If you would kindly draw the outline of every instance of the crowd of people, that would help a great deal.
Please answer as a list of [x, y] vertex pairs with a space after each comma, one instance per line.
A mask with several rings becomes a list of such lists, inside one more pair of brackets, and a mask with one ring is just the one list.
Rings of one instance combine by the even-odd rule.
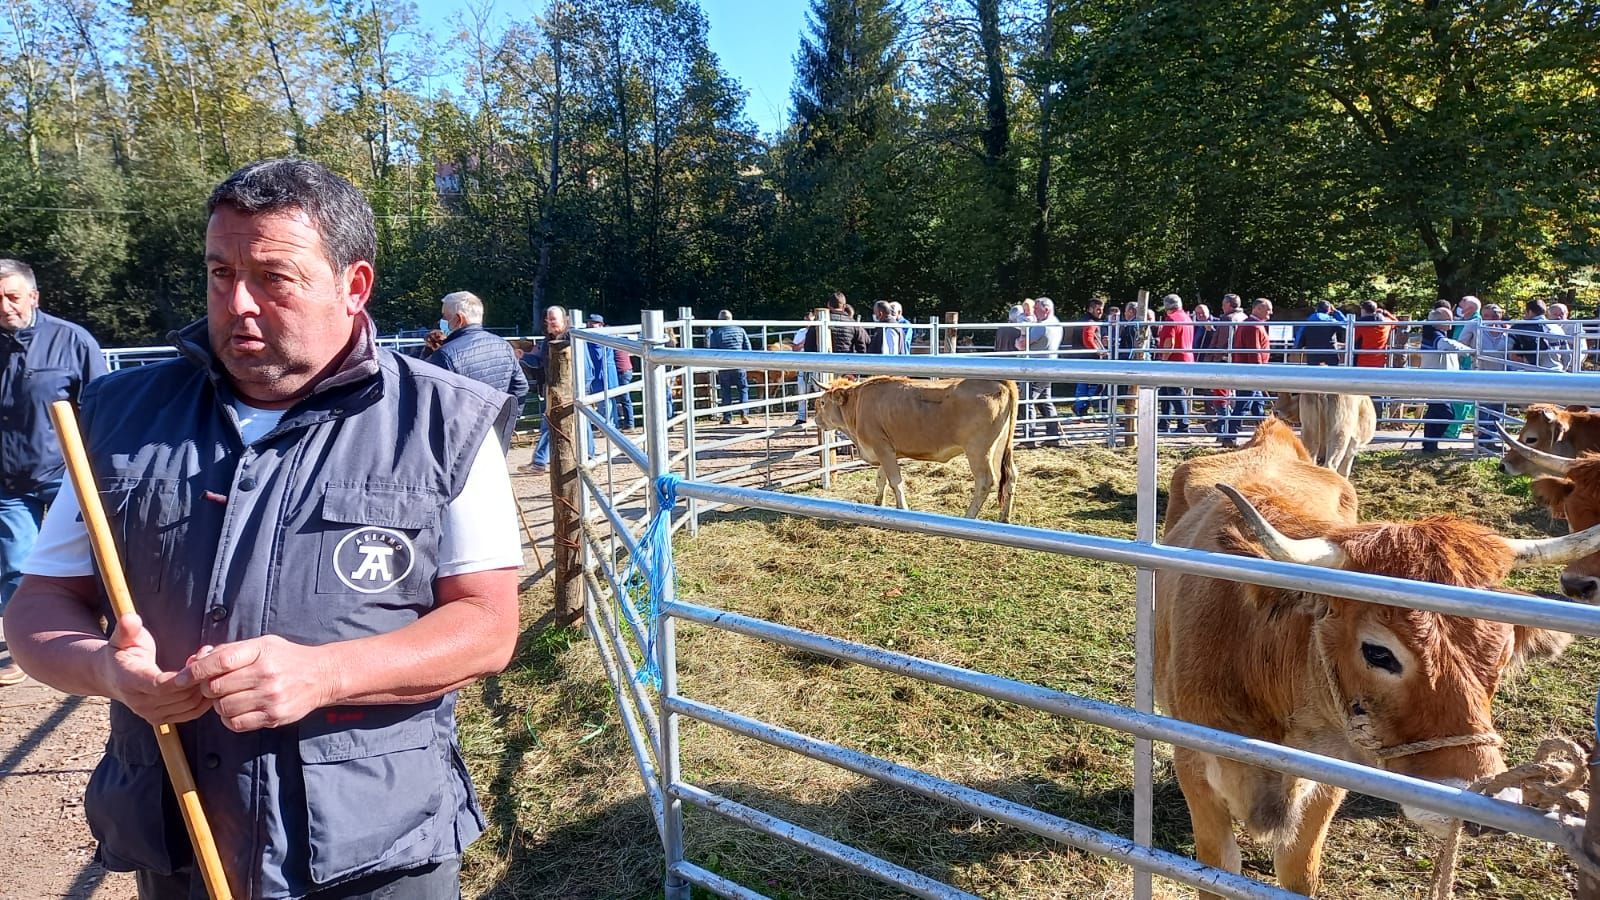
[[[1274, 342], [1269, 323], [1275, 310], [1272, 301], [1259, 297], [1246, 306], [1237, 294], [1223, 295], [1217, 315], [1204, 303], [1187, 310], [1181, 296], [1170, 293], [1160, 300], [1160, 312], [1131, 303], [1120, 309], [1098, 297], [1088, 300], [1084, 321], [1062, 325], [1049, 298], [1035, 298], [1009, 308], [1006, 323], [996, 329], [995, 351], [1050, 357], [1253, 364], [1298, 362], [1314, 366], [1400, 367], [1576, 370], [1582, 366], [1586, 339], [1579, 323], [1570, 321], [1564, 304], [1531, 300], [1521, 309], [1521, 319], [1508, 322], [1505, 309], [1468, 295], [1455, 304], [1437, 300], [1412, 344], [1411, 324], [1370, 299], [1343, 311], [1328, 301], [1317, 301], [1304, 321], [1289, 326], [1292, 339]], [[1243, 424], [1264, 416], [1266, 396], [1255, 390], [1200, 389], [1191, 394], [1177, 387], [1160, 387], [1158, 429], [1164, 433], [1188, 434], [1196, 410], [1222, 446], [1236, 446]], [[1060, 435], [1050, 383], [1028, 384], [1023, 415], [1026, 436], [1051, 441]], [[1438, 440], [1458, 427], [1470, 404], [1433, 401], [1424, 411], [1424, 449], [1436, 449]], [[1072, 412], [1078, 418], [1103, 413], [1108, 407], [1108, 385], [1081, 382], [1072, 390]], [[1503, 413], [1503, 405], [1485, 404], [1477, 409], [1484, 435], [1492, 435], [1491, 417]]]

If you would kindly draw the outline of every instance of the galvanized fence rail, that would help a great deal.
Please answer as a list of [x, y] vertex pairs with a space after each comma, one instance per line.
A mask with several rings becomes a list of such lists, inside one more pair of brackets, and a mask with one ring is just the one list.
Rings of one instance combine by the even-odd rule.
[[[1155, 713], [1152, 640], [1156, 581], [1165, 571], [1297, 590], [1313, 577], [1324, 593], [1359, 600], [1600, 636], [1600, 610], [1569, 603], [1172, 547], [1156, 539], [1156, 386], [1435, 396], [1482, 402], [1545, 400], [1563, 404], [1600, 404], [1600, 375], [1533, 371], [1472, 371], [1222, 364], [955, 355], [870, 356], [769, 351], [716, 351], [694, 347], [697, 328], [727, 324], [647, 311], [639, 328], [581, 329], [575, 339], [641, 357], [642, 444], [621, 431], [599, 403], [617, 391], [584, 392], [587, 353], [574, 352], [581, 417], [599, 438], [582, 467], [586, 503], [595, 509], [583, 537], [588, 571], [585, 623], [611, 681], [663, 846], [668, 900], [684, 900], [693, 884], [722, 897], [753, 898], [762, 895], [686, 858], [683, 807], [688, 804], [792, 844], [919, 897], [955, 898], [970, 894], [687, 782], [679, 765], [680, 722], [685, 717], [800, 754], [1126, 864], [1135, 870], [1134, 895], [1148, 898], [1152, 873], [1229, 897], [1278, 898], [1294, 895], [1266, 883], [1210, 867], [1152, 845], [1153, 740], [1183, 746], [1552, 842], [1567, 840], [1559, 823], [1520, 805], [1338, 759], [1188, 723]], [[1136, 702], [1131, 708], [680, 600], [672, 583], [663, 583], [658, 616], [652, 621], [636, 605], [640, 585], [626, 583], [625, 563], [640, 556], [639, 536], [652, 516], [669, 515], [676, 527], [693, 521], [695, 505], [741, 507], [1079, 557], [1135, 567]], [[972, 377], [1058, 383], [1096, 382], [1127, 388], [1138, 396], [1138, 494], [1136, 538], [1129, 540], [872, 506], [781, 492], [778, 478], [758, 487], [729, 484], [729, 477], [697, 477], [695, 418], [731, 407], [696, 397], [696, 373], [734, 368], [829, 373]], [[680, 621], [854, 663], [1126, 732], [1135, 737], [1134, 833], [1111, 834], [886, 760], [734, 713], [679, 693], [675, 629]], [[786, 482], [823, 481], [830, 470], [825, 442], [786, 459], [804, 468]], [[663, 509], [654, 483], [676, 473], [684, 510]], [[658, 689], [643, 685], [646, 647], [661, 675]], [[944, 325], [928, 323], [926, 345], [938, 349]], [[792, 397], [782, 392], [765, 403], [792, 404]]]

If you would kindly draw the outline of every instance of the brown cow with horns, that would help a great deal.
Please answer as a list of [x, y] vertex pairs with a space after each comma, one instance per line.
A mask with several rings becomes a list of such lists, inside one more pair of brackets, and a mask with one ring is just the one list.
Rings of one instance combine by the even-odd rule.
[[[1559, 654], [1571, 635], [1488, 621], [1360, 602], [1317, 593], [1309, 577], [1304, 590], [1290, 591], [1165, 572], [1158, 577], [1156, 653], [1157, 701], [1172, 717], [1438, 782], [1463, 785], [1505, 769], [1490, 706], [1500, 681], [1527, 659]], [[1562, 563], [1600, 549], [1600, 527], [1560, 538], [1517, 541], [1465, 520], [1443, 515], [1414, 522], [1357, 522], [1353, 510], [1305, 496], [1313, 471], [1303, 449], [1269, 446], [1295, 438], [1285, 429], [1272, 429], [1232, 456], [1251, 464], [1249, 483], [1197, 490], [1202, 479], [1189, 479], [1190, 507], [1165, 530], [1169, 545], [1492, 590], [1516, 567]], [[1272, 847], [1277, 880], [1289, 890], [1309, 894], [1317, 890], [1323, 841], [1345, 790], [1178, 746], [1173, 759], [1192, 822], [1198, 859], [1238, 873], [1241, 859], [1233, 828], [1235, 820]], [[1407, 807], [1406, 815], [1434, 831], [1446, 825], [1444, 816]]]

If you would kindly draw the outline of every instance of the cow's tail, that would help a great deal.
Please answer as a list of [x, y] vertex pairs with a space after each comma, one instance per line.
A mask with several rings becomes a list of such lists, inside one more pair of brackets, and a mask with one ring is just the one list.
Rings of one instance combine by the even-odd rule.
[[1013, 381], [1001, 382], [1008, 396], [1009, 420], [1004, 434], [1003, 449], [999, 465], [998, 482], [999, 487], [998, 496], [1000, 507], [1000, 521], [1009, 522], [1017, 474], [1014, 456], [1014, 445], [1020, 406], [1020, 399], [1017, 384]]

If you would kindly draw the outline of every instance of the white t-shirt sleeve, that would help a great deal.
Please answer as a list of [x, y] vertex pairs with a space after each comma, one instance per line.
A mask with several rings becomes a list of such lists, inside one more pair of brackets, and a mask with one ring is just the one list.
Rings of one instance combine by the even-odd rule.
[[75, 577], [95, 574], [93, 551], [87, 529], [81, 517], [80, 505], [71, 478], [63, 479], [60, 490], [48, 510], [31, 554], [21, 569], [26, 574], [55, 577]]
[[442, 522], [437, 577], [444, 577], [501, 568], [519, 568], [522, 562], [522, 536], [519, 530], [516, 502], [498, 435], [491, 429], [478, 449], [462, 491], [447, 507]]
[[[461, 493], [447, 506], [442, 520], [437, 578], [500, 568], [519, 568], [522, 562], [522, 547], [514, 496], [497, 435], [491, 431], [480, 445]], [[43, 523], [32, 554], [21, 570], [29, 574], [57, 577], [95, 575], [93, 551], [70, 478], [65, 480]]]

